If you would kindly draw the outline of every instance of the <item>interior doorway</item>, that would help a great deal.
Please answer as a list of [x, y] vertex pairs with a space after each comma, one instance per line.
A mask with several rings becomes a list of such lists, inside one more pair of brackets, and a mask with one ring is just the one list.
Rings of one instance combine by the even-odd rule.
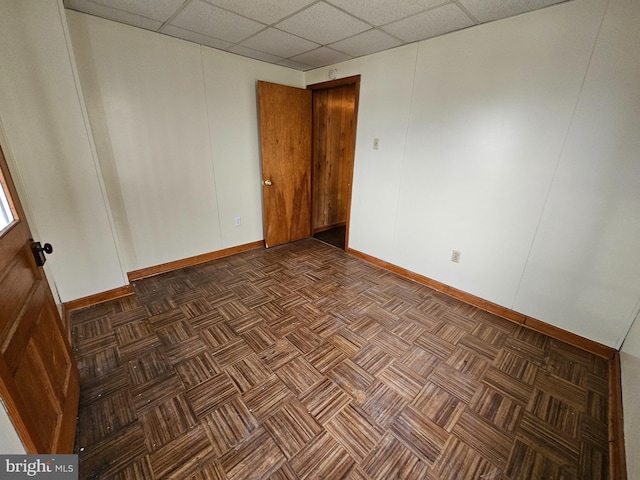
[[312, 158], [311, 181], [311, 230], [313, 237], [344, 250], [348, 247], [348, 232], [354, 162], [360, 75], [307, 86], [313, 92], [312, 101]]
[[345, 250], [348, 248], [349, 226], [360, 76], [355, 76], [312, 85], [304, 89], [260, 81], [257, 85], [262, 184], [264, 237], [266, 248], [313, 236]]

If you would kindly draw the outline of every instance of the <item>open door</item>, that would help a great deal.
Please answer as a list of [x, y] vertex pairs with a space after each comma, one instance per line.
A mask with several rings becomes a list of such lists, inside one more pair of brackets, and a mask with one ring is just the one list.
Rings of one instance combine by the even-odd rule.
[[261, 152], [264, 236], [266, 247], [278, 245], [309, 237], [311, 232], [311, 112], [312, 92], [308, 90], [259, 81], [258, 86], [258, 110]]
[[72, 453], [74, 440], [79, 393], [79, 374], [58, 311], [42, 269], [36, 265], [30, 232], [4, 157], [0, 148], [0, 201], [4, 205], [0, 227], [0, 396], [22, 441], [27, 453]]

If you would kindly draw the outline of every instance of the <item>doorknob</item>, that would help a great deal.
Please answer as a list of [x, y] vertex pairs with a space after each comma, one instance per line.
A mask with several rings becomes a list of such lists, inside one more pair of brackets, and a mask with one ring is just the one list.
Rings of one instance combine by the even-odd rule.
[[44, 254], [50, 254], [53, 252], [53, 248], [51, 244], [45, 243], [43, 247], [40, 242], [31, 241], [31, 250], [35, 260], [37, 266], [42, 267], [46, 261], [46, 258]]
[[262, 182], [264, 183], [263, 184], [266, 186], [272, 186], [272, 182], [270, 180], [266, 180]]

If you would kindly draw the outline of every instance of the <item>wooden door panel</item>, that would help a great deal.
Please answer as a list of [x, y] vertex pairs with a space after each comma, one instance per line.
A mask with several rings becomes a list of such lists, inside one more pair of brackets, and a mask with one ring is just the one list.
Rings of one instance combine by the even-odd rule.
[[5, 331], [12, 322], [12, 315], [14, 315], [18, 307], [24, 303], [30, 292], [30, 289], [33, 284], [33, 272], [23, 257], [18, 256], [13, 259], [13, 263], [9, 266], [2, 281], [3, 287], [7, 290], [2, 294], [5, 299], [0, 306], [0, 338], [4, 339], [10, 333]]
[[70, 360], [63, 341], [63, 336], [57, 325], [55, 312], [51, 311], [51, 306], [47, 306], [43, 311], [37, 325], [36, 331], [32, 338], [41, 358], [46, 375], [54, 395], [54, 401], [60, 405], [64, 402], [70, 370]]
[[79, 374], [52, 295], [41, 268], [37, 267], [30, 249], [31, 241], [30, 232], [0, 148], [0, 168], [15, 210], [16, 221], [0, 233], [0, 394], [12, 421], [28, 453], [72, 453], [79, 394]]
[[337, 226], [346, 224], [347, 220], [355, 145], [355, 107], [356, 87], [353, 83], [314, 91], [313, 98], [313, 198], [313, 233]]
[[0, 240], [0, 284], [3, 290], [1, 295], [2, 299], [0, 303], [0, 340], [6, 335], [5, 329], [12, 319], [12, 314], [16, 312], [17, 307], [23, 303], [29, 293], [29, 287], [33, 282], [33, 271], [28, 259], [24, 256], [22, 251], [25, 246], [25, 231], [22, 224], [15, 224]]
[[31, 412], [31, 416], [37, 426], [36, 432], [34, 432], [33, 439], [40, 451], [49, 452], [54, 442], [54, 436], [58, 428], [58, 423], [60, 412], [49, 382], [49, 378], [40, 373], [45, 369], [36, 344], [33, 340], [30, 340], [25, 353], [21, 358], [14, 379], [16, 388], [21, 404]]
[[310, 236], [311, 149], [311, 91], [265, 82], [258, 82], [258, 102], [261, 154], [262, 178], [272, 184], [263, 184], [263, 216], [265, 243], [267, 247], [290, 242]]

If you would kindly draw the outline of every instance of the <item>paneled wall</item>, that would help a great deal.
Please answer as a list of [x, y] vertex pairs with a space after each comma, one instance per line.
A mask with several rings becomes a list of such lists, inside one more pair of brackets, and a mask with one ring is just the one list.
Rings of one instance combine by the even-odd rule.
[[34, 235], [42, 242], [49, 242], [55, 247], [46, 264], [49, 281], [54, 291], [59, 291], [60, 300], [66, 301], [125, 285], [126, 279], [121, 268], [109, 207], [105, 201], [102, 179], [78, 83], [73, 57], [70, 52], [62, 2], [54, 0], [0, 0], [0, 140]]
[[[184, 41], [75, 12], [68, 11], [67, 16], [76, 59], [111, 207], [113, 211], [125, 270], [130, 271], [262, 239], [261, 199], [255, 85], [257, 79], [298, 86], [303, 86], [303, 73], [236, 56]], [[235, 225], [235, 218], [240, 216], [240, 226]]]
[[[636, 134], [640, 119], [640, 60], [637, 55], [640, 32], [635, 26], [640, 19], [638, 4], [628, 0], [579, 0], [306, 73], [307, 85], [325, 80], [330, 69], [337, 68], [340, 77], [362, 74], [351, 219], [350, 247], [607, 345], [619, 348], [640, 301], [640, 249], [632, 245], [640, 235], [640, 137]], [[460, 264], [450, 262], [452, 250], [462, 251]], [[378, 151], [371, 148], [375, 137], [380, 139]]]

